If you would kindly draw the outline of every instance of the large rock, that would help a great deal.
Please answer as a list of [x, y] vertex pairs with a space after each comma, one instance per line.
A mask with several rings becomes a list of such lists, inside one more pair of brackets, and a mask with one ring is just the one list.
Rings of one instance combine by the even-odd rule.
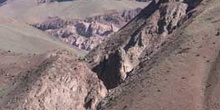
[[179, 2], [180, 3], [173, 2], [169, 2], [167, 3], [162, 5], [160, 9], [160, 17], [161, 15], [159, 22], [158, 21], [159, 25], [159, 33], [162, 34], [166, 34], [164, 35], [171, 33], [172, 33], [173, 30], [178, 26], [178, 22], [185, 17], [187, 8], [188, 6], [187, 4]]
[[115, 52], [116, 53], [111, 53], [102, 60], [97, 66], [93, 68], [93, 72], [94, 70], [102, 81], [103, 79], [105, 86], [108, 88], [106, 89], [111, 89], [117, 86], [122, 82], [124, 81], [127, 75], [125, 75], [133, 69], [133, 66], [128, 57], [123, 49], [120, 49]]
[[94, 73], [81, 62], [74, 58], [74, 55], [66, 51], [60, 51], [53, 53], [46, 56], [44, 61], [40, 64], [38, 68], [29, 71], [21, 77], [20, 81], [15, 84], [15, 88], [10, 92], [9, 92], [5, 98], [11, 100], [6, 100], [4, 105], [1, 105], [1, 110], [26, 110], [24, 109], [31, 110], [55, 110], [57, 109], [72, 110], [95, 109], [98, 102], [105, 96], [107, 92], [105, 87], [102, 83], [98, 78], [96, 74]]

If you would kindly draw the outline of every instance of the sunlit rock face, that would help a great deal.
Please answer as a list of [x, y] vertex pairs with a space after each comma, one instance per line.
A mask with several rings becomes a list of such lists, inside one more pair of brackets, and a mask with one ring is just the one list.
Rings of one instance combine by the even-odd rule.
[[104, 41], [115, 32], [117, 31], [130, 20], [139, 13], [141, 9], [137, 8], [138, 9], [130, 10], [126, 10], [118, 12], [119, 11], [113, 11], [108, 14], [96, 16], [88, 18], [81, 20], [76, 19], [68, 20], [64, 20], [58, 17], [49, 17], [48, 19], [41, 23], [35, 24], [33, 26], [41, 30], [45, 31], [54, 36], [58, 37], [67, 43], [82, 49], [89, 51], [94, 48], [99, 44], [103, 42]]

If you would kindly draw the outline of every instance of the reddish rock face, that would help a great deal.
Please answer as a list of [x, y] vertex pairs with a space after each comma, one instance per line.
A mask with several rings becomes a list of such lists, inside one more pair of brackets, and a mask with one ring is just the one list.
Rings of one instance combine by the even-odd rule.
[[63, 41], [67, 43], [82, 49], [89, 51], [94, 48], [99, 44], [103, 42], [104, 41], [115, 32], [117, 31], [130, 20], [139, 13], [141, 9], [139, 7], [138, 9], [130, 10], [125, 10], [121, 12], [113, 11], [108, 14], [93, 17], [87, 18], [83, 20], [75, 20], [77, 19], [71, 20], [64, 20], [57, 17], [50, 17], [45, 21], [43, 23], [35, 24], [33, 26], [39, 29], [47, 32], [54, 36], [61, 38]]

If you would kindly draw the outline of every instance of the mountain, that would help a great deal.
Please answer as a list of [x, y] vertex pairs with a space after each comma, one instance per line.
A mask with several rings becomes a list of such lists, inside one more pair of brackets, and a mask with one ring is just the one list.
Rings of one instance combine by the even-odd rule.
[[[163, 3], [161, 1], [157, 2], [152, 2], [145, 8], [133, 19], [127, 24], [114, 34], [113, 34], [111, 38], [93, 50], [86, 56], [86, 60], [90, 63], [92, 69], [98, 73], [102, 74], [104, 80], [109, 80], [105, 82], [113, 84], [106, 84], [111, 88], [117, 86], [120, 82], [126, 78], [126, 73], [127, 73], [133, 70], [135, 66], [136, 66], [141, 62], [149, 59], [149, 56], [159, 49], [160, 45], [164, 45], [164, 43], [169, 35], [178, 27], [183, 20], [187, 19], [187, 9], [188, 5], [184, 3], [180, 2], [173, 2]], [[106, 75], [113, 73], [118, 73], [116, 74], [112, 74], [113, 76]], [[111, 67], [109, 68], [103, 68], [103, 66]], [[113, 77], [117, 79], [112, 80]]]
[[44, 1], [38, 1], [34, 0], [26, 1], [14, 0], [12, 1], [8, 1], [0, 8], [0, 12], [1, 12], [8, 16], [28, 24], [46, 32], [53, 36], [58, 37], [64, 42], [70, 45], [72, 45], [84, 50], [89, 51], [101, 43], [114, 32], [115, 32], [119, 29], [140, 12], [141, 8], [147, 6], [148, 2], [123, 1], [110, 0], [101, 0], [83, 1], [85, 0], [74, 1], [68, 0], [64, 2], [57, 2], [45, 3], [49, 1], [42, 0]]
[[[104, 1], [95, 0], [87, 1], [82, 0], [46, 3], [39, 3], [31, 1], [21, 2], [15, 0], [6, 2], [0, 7], [0, 95], [0, 110], [57, 110], [61, 109], [68, 110], [175, 110], [220, 110], [219, 87], [219, 60], [220, 42], [219, 38], [220, 34], [220, 5], [218, 0], [153, 0], [148, 2], [104, 0]], [[63, 43], [62, 40], [68, 44]]]
[[[58, 3], [56, 2], [48, 4], [38, 4], [34, 1], [20, 1], [15, 0], [4, 2], [0, 8], [0, 61], [0, 74], [1, 78], [0, 85], [0, 110], [7, 110], [40, 109], [61, 109], [59, 108], [68, 109], [95, 109], [98, 102], [106, 96], [107, 90], [102, 81], [98, 78], [96, 74], [87, 67], [85, 62], [79, 59], [84, 57], [87, 52], [68, 45], [60, 41], [59, 39], [33, 27], [32, 21], [39, 23], [41, 23], [41, 18], [38, 19], [37, 16], [30, 16], [30, 18], [26, 17], [23, 12], [28, 11], [34, 8], [39, 11], [39, 7], [48, 7], [52, 9], [54, 5], [61, 5], [61, 7], [57, 7], [57, 9], [63, 10], [63, 5], [66, 6], [72, 5], [72, 2], [66, 2]], [[47, 13], [53, 12], [51, 10], [42, 15], [45, 18], [50, 18]], [[93, 4], [92, 8], [96, 6], [98, 2], [96, 0]], [[84, 1], [76, 2], [79, 4], [87, 3]], [[75, 17], [71, 17], [71, 19], [78, 19]], [[34, 15], [38, 13], [30, 12]], [[135, 2], [127, 2], [131, 4]], [[119, 8], [124, 10], [124, 8], [120, 7]], [[40, 12], [44, 13], [45, 10], [43, 11]], [[90, 6], [89, 2], [88, 6]]]
[[[205, 1], [207, 0], [199, 1], [183, 1], [182, 3], [173, 1], [157, 1], [153, 2], [140, 13], [137, 17], [132, 20], [115, 34], [113, 38], [99, 46], [99, 48], [92, 51], [86, 57], [92, 69], [97, 72], [100, 78], [111, 91], [107, 97], [100, 104], [98, 108], [102, 110], [131, 110], [135, 109], [142, 110], [210, 110], [217, 110], [219, 109], [218, 86], [219, 72], [217, 68], [218, 66], [219, 52], [219, 13], [218, 15], [219, 5], [217, 0]], [[140, 44], [147, 44], [143, 41], [150, 36], [146, 31], [151, 23], [150, 21], [155, 19], [155, 17], [161, 8], [160, 14], [165, 14], [165, 18], [161, 16], [166, 21], [159, 25], [158, 29], [162, 26], [162, 32], [154, 33], [157, 41], [156, 46], [152, 49], [147, 46], [141, 51], [136, 51], [145, 45], [137, 45]], [[181, 15], [185, 16], [178, 26], [172, 28], [175, 19], [178, 20], [179, 16], [176, 15]], [[132, 56], [136, 56], [139, 58], [130, 57], [130, 48], [136, 48]], [[135, 61], [138, 62], [137, 66], [133, 66]], [[178, 10], [181, 10], [186, 13], [179, 13]], [[144, 30], [145, 34], [140, 35]], [[148, 46], [154, 45], [153, 42], [147, 41], [153, 43]], [[129, 45], [129, 49], [125, 48]], [[174, 29], [174, 30], [169, 31], [169, 29]]]

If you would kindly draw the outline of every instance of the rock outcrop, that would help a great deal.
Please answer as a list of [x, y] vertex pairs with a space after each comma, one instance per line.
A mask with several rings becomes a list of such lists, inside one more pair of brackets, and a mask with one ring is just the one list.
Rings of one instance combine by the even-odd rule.
[[[93, 71], [97, 73], [103, 80], [106, 85], [108, 89], [114, 88], [122, 82], [121, 79], [125, 79], [127, 74], [132, 71], [133, 67], [139, 64], [139, 62], [145, 60], [149, 60], [151, 55], [157, 51], [160, 46], [163, 46], [163, 43], [174, 30], [179, 27], [182, 22], [187, 18], [189, 10], [188, 10], [188, 4], [182, 1], [158, 1], [154, 0], [133, 19], [116, 33], [112, 35], [110, 39], [106, 41], [93, 50], [86, 56], [86, 60], [89, 64], [90, 68], [93, 68]], [[114, 66], [119, 65], [127, 65], [127, 62], [129, 62], [129, 68], [122, 72], [124, 66], [118, 66], [118, 68], [114, 68]], [[113, 55], [117, 55], [117, 60], [111, 57]], [[109, 65], [108, 68], [101, 68], [107, 65]], [[117, 76], [114, 80], [113, 81], [112, 77]], [[115, 69], [107, 70], [112, 67]], [[127, 59], [125, 61], [121, 59]], [[112, 79], [106, 79], [107, 77]]]
[[79, 20], [75, 19], [71, 20], [64, 20], [60, 18], [56, 17], [49, 17], [48, 20], [44, 21], [43, 23], [35, 24], [33, 26], [41, 30], [45, 31], [54, 36], [58, 37], [67, 43], [82, 49], [89, 51], [94, 48], [99, 44], [100, 44], [104, 41], [115, 32], [117, 31], [124, 25], [139, 13], [142, 10], [139, 8], [132, 10], [125, 10], [121, 12], [115, 11], [109, 12], [108, 14], [96, 16], [84, 19], [85, 20]]
[[69, 52], [65, 51], [57, 51], [43, 57], [44, 60], [39, 66], [32, 70], [27, 71], [27, 73], [22, 75], [14, 85], [16, 87], [4, 97], [5, 101], [1, 106], [1, 110], [25, 110], [23, 109], [32, 110], [53, 110], [58, 109], [73, 110], [94, 109], [99, 101], [106, 95], [107, 91], [105, 87], [102, 83], [98, 78], [96, 74], [92, 72], [89, 68], [87, 68], [83, 62], [78, 61], [74, 55]]
[[93, 71], [96, 72], [99, 77], [102, 81], [104, 81], [105, 86], [109, 89], [113, 88], [117, 86], [122, 82], [124, 81], [127, 75], [125, 75], [133, 69], [133, 66], [125, 52], [124, 49], [118, 49], [115, 53], [111, 53], [102, 60], [99, 64], [99, 65], [93, 68]]
[[[113, 90], [114, 92], [108, 96], [106, 105], [100, 108], [100, 110], [120, 110], [122, 109], [131, 110], [135, 109], [140, 110], [210, 110], [216, 110], [220, 109], [219, 89], [220, 85], [219, 80], [219, 59], [220, 41], [217, 35], [220, 27], [220, 21], [216, 22], [219, 17], [220, 4], [216, 4], [218, 0], [205, 0], [192, 11], [194, 11], [193, 16], [189, 15], [190, 12], [186, 11], [189, 18], [179, 27], [173, 32], [163, 45], [154, 55], [152, 55], [148, 61], [142, 61], [140, 65], [135, 68], [125, 83]], [[199, 0], [191, 0], [198, 3]], [[188, 6], [192, 6], [192, 4], [188, 4]]]

